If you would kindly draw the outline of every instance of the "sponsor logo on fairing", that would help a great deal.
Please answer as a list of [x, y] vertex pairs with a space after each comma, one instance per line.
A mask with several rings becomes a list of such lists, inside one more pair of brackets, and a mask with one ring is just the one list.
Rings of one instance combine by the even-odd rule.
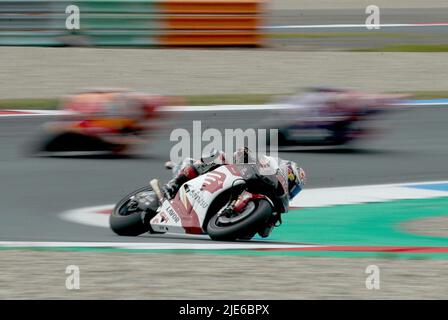
[[193, 189], [189, 190], [189, 192], [192, 199], [197, 203], [203, 208], [207, 208], [208, 207], [208, 203], [201, 197], [200, 193]]
[[167, 206], [166, 206], [165, 210], [173, 220], [176, 223], [178, 223], [180, 220], [179, 216], [176, 213], [173, 208], [169, 205]]
[[211, 193], [213, 193], [222, 188], [223, 188], [223, 184], [226, 177], [225, 173], [214, 171], [207, 173], [207, 174], [201, 188], [201, 191], [207, 191]]

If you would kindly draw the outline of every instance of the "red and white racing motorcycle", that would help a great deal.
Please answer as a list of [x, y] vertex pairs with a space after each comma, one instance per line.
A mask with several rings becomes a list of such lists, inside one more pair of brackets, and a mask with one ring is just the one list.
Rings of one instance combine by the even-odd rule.
[[152, 180], [148, 186], [139, 189], [126, 196], [115, 207], [110, 217], [110, 225], [113, 231], [119, 235], [126, 236], [136, 236], [146, 232], [156, 233], [208, 234], [213, 240], [225, 240], [250, 239], [258, 233], [262, 237], [267, 237], [271, 232], [273, 228], [281, 223], [281, 214], [287, 212], [289, 204], [287, 178], [278, 167], [267, 171], [258, 165], [252, 164], [229, 164], [220, 166], [183, 184], [173, 199], [169, 200], [162, 193], [158, 180]]

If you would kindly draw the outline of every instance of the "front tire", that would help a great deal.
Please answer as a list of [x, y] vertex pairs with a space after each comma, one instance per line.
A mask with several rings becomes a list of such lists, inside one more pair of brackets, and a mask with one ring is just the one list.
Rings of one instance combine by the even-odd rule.
[[210, 219], [207, 225], [207, 232], [211, 239], [221, 241], [233, 241], [237, 239], [246, 239], [250, 238], [257, 233], [260, 228], [268, 221], [272, 214], [272, 205], [266, 200], [262, 199], [255, 202], [255, 208], [250, 215], [234, 224], [226, 225], [220, 224], [218, 215], [216, 214]]
[[[126, 205], [130, 202], [130, 198], [139, 194], [143, 192], [151, 192], [152, 188], [149, 186], [145, 186], [129, 194], [120, 201], [115, 207], [109, 219], [111, 229], [117, 234], [121, 236], [137, 236], [144, 233], [152, 231], [149, 223], [145, 224], [142, 218], [142, 210], [136, 210], [135, 212], [131, 213], [127, 210]], [[153, 210], [154, 215], [158, 205], [154, 204], [155, 211]]]

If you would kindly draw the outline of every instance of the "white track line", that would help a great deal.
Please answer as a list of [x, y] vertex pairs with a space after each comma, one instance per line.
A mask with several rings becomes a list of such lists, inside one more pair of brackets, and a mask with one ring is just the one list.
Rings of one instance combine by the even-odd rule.
[[82, 208], [75, 209], [63, 212], [60, 216], [62, 219], [71, 222], [92, 226], [97, 227], [109, 227], [109, 215], [105, 214], [97, 213], [104, 210], [112, 210], [115, 205], [111, 204], [110, 205], [106, 205], [90, 207]]
[[199, 106], [171, 106], [160, 109], [160, 111], [169, 112], [202, 112], [207, 111], [205, 112], [222, 111], [248, 111], [269, 110], [288, 109], [295, 108], [295, 106], [288, 104], [260, 104], [258, 105], [221, 105]]
[[37, 248], [41, 247], [52, 248], [67, 248], [71, 247], [84, 248], [102, 248], [123, 249], [156, 250], [179, 250], [183, 249], [198, 250], [212, 250], [235, 249], [248, 249], [293, 248], [323, 247], [315, 245], [291, 245], [279, 244], [241, 243], [212, 243], [214, 242], [200, 244], [196, 243], [155, 243], [133, 242], [56, 242], [12, 241], [0, 241], [0, 247], [19, 248]]
[[[286, 29], [328, 29], [351, 28], [363, 28], [367, 29], [366, 24], [323, 24], [319, 25], [286, 25], [270, 26], [262, 27], [267, 30]], [[373, 25], [373, 26], [377, 26], [380, 28], [385, 28], [408, 27], [448, 27], [448, 22], [438, 22], [434, 23], [397, 23]]]
[[[220, 105], [198, 106], [168, 106], [160, 109], [161, 112], [209, 112], [232, 111], [248, 111], [271, 110], [276, 110], [295, 109], [297, 106], [289, 104], [282, 104], [270, 104], [248, 105]], [[52, 116], [69, 115], [74, 113], [61, 110], [20, 110], [13, 109], [9, 110], [1, 110], [2, 111], [24, 112], [21, 114], [0, 114], [0, 117], [14, 117], [37, 116]], [[448, 99], [437, 99], [437, 101], [425, 100], [421, 101], [417, 100], [410, 102], [406, 102], [394, 104], [395, 106], [408, 107], [440, 106], [448, 106]]]
[[399, 106], [412, 107], [431, 106], [448, 106], [448, 99], [445, 100], [447, 101], [441, 102], [443, 101], [436, 102], [424, 101], [420, 102], [417, 100], [409, 104], [410, 103], [399, 103], [394, 105]]
[[448, 191], [431, 190], [414, 188], [409, 186], [437, 184], [448, 184], [448, 181], [429, 181], [427, 182], [413, 182], [389, 184], [367, 185], [340, 187], [309, 189], [304, 189], [300, 195], [293, 199], [290, 205], [293, 207], [322, 207], [338, 205], [343, 205], [367, 203], [409, 199], [424, 199], [442, 197], [448, 197]]
[[[26, 110], [12, 109], [8, 109], [6, 110], [0, 110], [0, 117], [23, 117], [44, 116], [55, 116], [68, 115], [73, 113], [61, 110]], [[2, 111], [7, 112], [20, 112], [16, 114], [2, 114]]]
[[[232, 111], [248, 111], [271, 110], [276, 110], [295, 109], [297, 106], [289, 104], [282, 104], [270, 104], [248, 105], [220, 105], [198, 106], [168, 106], [160, 109], [161, 112], [209, 112]], [[16, 117], [39, 116], [54, 116], [69, 115], [73, 113], [67, 111], [59, 110], [20, 110], [12, 109], [10, 110], [0, 110], [0, 117]], [[448, 99], [437, 99], [437, 101], [425, 100], [421, 101], [417, 100], [410, 102], [406, 102], [394, 104], [395, 106], [408, 107], [440, 106], [448, 106]], [[24, 112], [20, 114], [2, 114], [1, 111]]]
[[[161, 109], [160, 111], [165, 112], [204, 112], [227, 111], [248, 111], [271, 110], [279, 110], [294, 109], [298, 107], [296, 105], [286, 104], [262, 104], [258, 105], [221, 105], [199, 106], [172, 106]], [[410, 102], [404, 102], [400, 103], [392, 104], [393, 106], [402, 107], [413, 107], [436, 106], [448, 106], [448, 99], [445, 101], [440, 100], [435, 102], [428, 100], [421, 101], [417, 100]]]

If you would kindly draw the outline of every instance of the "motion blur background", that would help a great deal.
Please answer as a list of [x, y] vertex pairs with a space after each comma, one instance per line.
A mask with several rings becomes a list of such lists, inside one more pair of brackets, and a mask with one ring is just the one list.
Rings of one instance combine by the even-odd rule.
[[[365, 207], [335, 206], [335, 213], [314, 209], [292, 210], [284, 222], [285, 232], [262, 242], [345, 246], [333, 255], [322, 249], [309, 255], [289, 252], [261, 253], [248, 250], [215, 250], [209, 239], [143, 236], [135, 238], [117, 237], [103, 223], [78, 223], [62, 219], [63, 212], [84, 207], [110, 206], [126, 194], [156, 177], [167, 181], [171, 173], [162, 169], [172, 146], [168, 136], [175, 127], [191, 130], [193, 120], [200, 120], [210, 128], [249, 128], [277, 115], [272, 110], [257, 111], [256, 106], [271, 103], [307, 87], [319, 86], [348, 87], [368, 92], [403, 93], [412, 97], [413, 103], [397, 106], [388, 118], [388, 129], [376, 138], [361, 142], [353, 147], [317, 148], [294, 147], [280, 151], [280, 157], [296, 161], [306, 169], [309, 189], [348, 186], [448, 180], [446, 130], [448, 87], [448, 2], [444, 0], [336, 1], [277, 0], [269, 1], [118, 1], [0, 1], [0, 8], [0, 227], [0, 298], [141, 298], [145, 299], [200, 298], [446, 298], [448, 223], [446, 212], [446, 184], [437, 183], [437, 202], [390, 202], [392, 207], [365, 204]], [[130, 88], [144, 92], [176, 97], [181, 104], [200, 107], [214, 105], [252, 105], [252, 110], [173, 111], [157, 123], [158, 127], [135, 157], [36, 157], [28, 151], [43, 125], [56, 117], [50, 113], [58, 108], [62, 96], [93, 87]], [[383, 273], [381, 291], [365, 290], [365, 268], [371, 264], [378, 265]], [[70, 264], [81, 266], [81, 290], [70, 291], [65, 288], [65, 267]], [[99, 243], [167, 244], [167, 250], [138, 250], [97, 247]], [[65, 8], [72, 4], [80, 7], [80, 30], [67, 30]], [[366, 6], [372, 4], [380, 7], [380, 29], [366, 30]], [[427, 253], [415, 253], [414, 247], [437, 248]], [[210, 246], [207, 253], [195, 250], [193, 245]], [[180, 255], [178, 244], [187, 244], [187, 250]], [[288, 223], [301, 228], [287, 229]], [[80, 242], [91, 243], [82, 248]]]

